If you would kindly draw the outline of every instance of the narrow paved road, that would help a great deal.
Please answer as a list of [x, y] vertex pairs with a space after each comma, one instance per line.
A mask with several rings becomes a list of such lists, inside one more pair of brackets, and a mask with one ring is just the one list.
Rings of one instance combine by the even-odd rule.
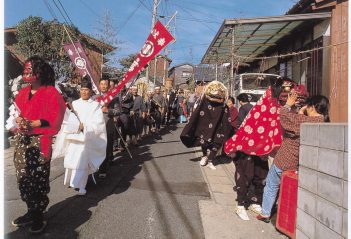
[[[44, 234], [36, 238], [205, 238], [199, 211], [198, 200], [208, 199], [210, 195], [193, 150], [185, 148], [178, 139], [182, 128], [173, 125], [161, 130], [161, 138], [155, 139], [150, 137], [144, 140], [142, 146], [132, 149], [134, 158], [132, 161], [117, 154], [116, 162], [111, 168], [111, 175], [104, 181], [98, 180], [98, 186], [89, 181], [87, 197], [77, 197], [76, 192], [63, 186], [63, 175], [62, 160], [53, 161], [51, 189], [49, 196], [51, 200], [46, 217], [49, 219], [49, 224]], [[27, 230], [22, 228], [18, 229], [14, 228], [10, 225], [10, 220], [26, 212], [24, 203], [20, 201], [16, 187], [14, 174], [10, 163], [5, 163], [5, 234], [7, 238], [30, 238]]]

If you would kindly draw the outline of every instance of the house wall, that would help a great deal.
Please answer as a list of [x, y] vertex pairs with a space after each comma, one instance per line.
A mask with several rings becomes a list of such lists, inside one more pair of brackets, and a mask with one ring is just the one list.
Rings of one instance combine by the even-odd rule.
[[331, 37], [330, 41], [331, 45], [335, 45], [330, 49], [330, 76], [328, 90], [329, 90], [330, 110], [330, 115], [331, 121], [336, 122], [347, 122], [348, 120], [348, 49], [348, 44], [346, 43], [348, 40], [348, 1], [343, 1], [345, 2], [338, 3], [332, 11], [331, 32]]
[[[329, 48], [322, 49], [285, 58], [280, 58], [277, 62], [267, 60], [264, 65], [265, 67], [264, 71], [267, 73], [272, 73], [279, 74], [282, 76], [290, 78], [299, 84], [304, 84], [311, 95], [322, 94], [328, 96], [330, 72], [330, 52]], [[272, 53], [269, 55], [286, 54], [292, 52], [297, 52], [315, 48], [328, 46], [330, 43], [330, 18], [311, 26], [304, 26], [283, 41], [279, 42], [278, 52]], [[258, 72], [263, 70], [260, 67], [260, 63], [256, 67], [252, 68], [250, 72]]]
[[4, 54], [4, 72], [5, 76], [4, 78], [6, 83], [9, 81], [7, 80], [13, 79], [21, 75], [24, 67], [22, 62], [17, 59], [9, 50], [5, 49]]
[[320, 124], [302, 124], [301, 129], [301, 141], [299, 163], [297, 216], [296, 229], [296, 238], [340, 239], [347, 238], [348, 212], [348, 128], [347, 124], [333, 123], [324, 123]]
[[[156, 61], [156, 79], [162, 84], [164, 84], [163, 80], [166, 75], [166, 79], [167, 78], [169, 65], [170, 64], [169, 60], [164, 60], [166, 59], [163, 57], [158, 57]], [[152, 59], [149, 64], [150, 68], [149, 69], [149, 79], [153, 81], [154, 75], [155, 63], [154, 59]], [[166, 67], [164, 66], [165, 62], [166, 61]]]
[[193, 66], [189, 65], [184, 65], [175, 68], [175, 76], [174, 85], [185, 85], [186, 82], [189, 77], [190, 79], [193, 75]]
[[87, 56], [89, 59], [92, 66], [93, 72], [91, 73], [93, 76], [96, 82], [98, 83], [98, 82], [101, 77], [102, 67], [101, 69], [102, 63], [102, 56], [101, 52], [96, 51], [92, 49], [86, 48], [85, 49]]

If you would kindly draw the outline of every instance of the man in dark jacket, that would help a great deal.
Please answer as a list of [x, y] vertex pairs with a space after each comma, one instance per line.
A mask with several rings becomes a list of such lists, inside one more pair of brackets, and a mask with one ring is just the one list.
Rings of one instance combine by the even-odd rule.
[[143, 119], [145, 118], [145, 114], [146, 110], [143, 98], [139, 95], [138, 94], [138, 88], [135, 86], [132, 87], [132, 93], [134, 102], [133, 103], [133, 107], [130, 114], [131, 114], [131, 118], [135, 128], [136, 128], [136, 131], [134, 132], [132, 141], [134, 145], [138, 145], [138, 141], [140, 141], [143, 128]]
[[[125, 143], [127, 139], [127, 135], [132, 136], [130, 135], [134, 135], [136, 130], [132, 122], [131, 117], [131, 111], [134, 105], [134, 103], [133, 96], [131, 92], [127, 92], [126, 88], [123, 88], [120, 93], [119, 98], [119, 102], [121, 102], [121, 112], [120, 116], [118, 120], [118, 125], [120, 126], [121, 130], [122, 137]], [[122, 148], [122, 152], [126, 146], [127, 148], [128, 146], [129, 145], [124, 145], [124, 143], [121, 143]]]
[[173, 89], [171, 89], [168, 94], [168, 104], [167, 109], [168, 107], [167, 116], [166, 124], [170, 124], [169, 123], [174, 111], [174, 105], [176, 97], [176, 95]]
[[160, 87], [155, 87], [155, 93], [153, 97], [153, 100], [156, 104], [158, 108], [155, 115], [156, 130], [157, 134], [159, 132], [162, 121], [163, 116], [164, 116], [166, 105], [166, 101], [164, 97], [161, 92]]
[[[106, 176], [108, 164], [112, 162], [113, 160], [113, 142], [116, 131], [115, 123], [114, 121], [114, 117], [118, 117], [121, 113], [121, 109], [119, 101], [120, 100], [116, 97], [106, 106], [102, 107], [102, 110], [104, 118], [106, 124], [107, 138], [106, 157], [102, 164], [100, 165], [99, 172], [99, 178], [105, 178]], [[108, 91], [110, 86], [109, 83], [110, 83], [109, 79], [100, 79], [99, 84], [99, 88], [102, 96], [107, 94]]]
[[248, 94], [244, 93], [237, 95], [237, 99], [239, 102], [240, 106], [238, 116], [238, 125], [240, 126], [244, 120], [246, 116], [249, 112], [253, 106], [249, 102], [249, 98]]

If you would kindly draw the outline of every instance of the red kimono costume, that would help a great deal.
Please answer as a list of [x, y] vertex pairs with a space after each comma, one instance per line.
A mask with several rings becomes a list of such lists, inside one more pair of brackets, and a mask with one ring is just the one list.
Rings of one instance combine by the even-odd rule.
[[49, 184], [50, 166], [50, 162], [52, 150], [52, 137], [57, 134], [60, 129], [63, 119], [66, 106], [63, 98], [53, 86], [41, 86], [34, 95], [31, 94], [31, 87], [29, 86], [22, 89], [17, 96], [15, 101], [20, 111], [20, 116], [27, 120], [42, 120], [45, 124], [38, 128], [34, 128], [24, 133], [17, 134], [16, 141], [14, 162], [16, 170], [17, 181], [22, 200], [26, 202], [29, 212], [35, 214], [41, 215], [47, 206], [49, 202], [47, 195], [50, 190]]
[[272, 97], [271, 88], [269, 88], [253, 108], [249, 112], [235, 135], [226, 141], [224, 148], [225, 154], [232, 155], [238, 150], [250, 155], [267, 155], [276, 147], [280, 146], [282, 141], [282, 134], [280, 126], [279, 112], [280, 108], [277, 99]]

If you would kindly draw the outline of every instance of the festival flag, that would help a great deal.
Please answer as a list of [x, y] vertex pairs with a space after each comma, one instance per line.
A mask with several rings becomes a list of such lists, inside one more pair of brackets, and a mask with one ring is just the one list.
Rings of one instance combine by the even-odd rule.
[[175, 38], [171, 35], [168, 31], [164, 25], [159, 21], [157, 21], [154, 27], [143, 46], [141, 50], [127, 72], [122, 80], [118, 84], [116, 88], [109, 92], [106, 96], [99, 99], [100, 103], [104, 104], [108, 104], [118, 93], [126, 84], [130, 80], [150, 61], [169, 43]]
[[93, 78], [92, 73], [92, 67], [80, 42], [78, 41], [70, 44], [66, 44], [63, 46], [65, 51], [66, 51], [72, 61], [78, 70], [81, 76], [89, 75], [92, 80], [92, 83], [94, 92], [98, 93], [99, 92], [97, 87], [98, 83], [98, 80]]

